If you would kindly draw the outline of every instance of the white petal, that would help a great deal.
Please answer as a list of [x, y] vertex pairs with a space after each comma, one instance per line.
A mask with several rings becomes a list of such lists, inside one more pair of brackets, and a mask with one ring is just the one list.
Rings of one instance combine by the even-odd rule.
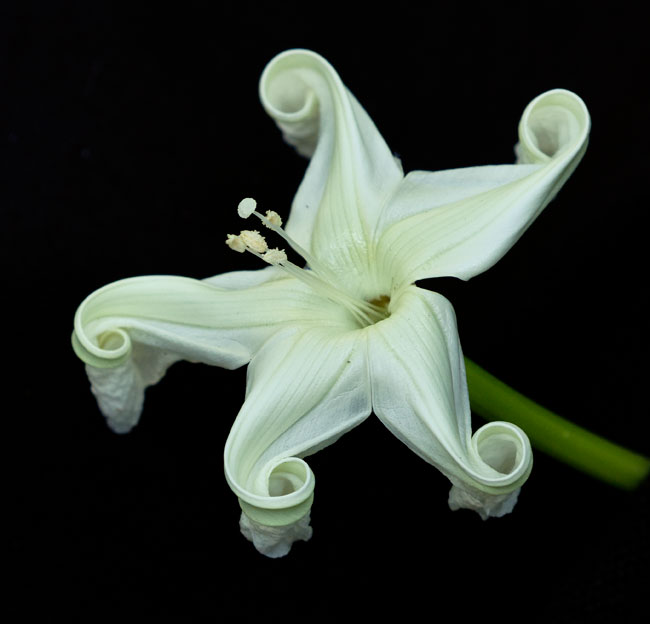
[[443, 210], [447, 206], [473, 197], [524, 178], [539, 169], [540, 165], [531, 164], [527, 165], [490, 165], [446, 170], [434, 172], [422, 171], [412, 171], [407, 174], [381, 216], [379, 223], [379, 231], [385, 231], [390, 226], [410, 217], [434, 210]]
[[581, 99], [573, 93], [562, 90], [553, 90], [541, 95], [530, 103], [523, 114], [519, 129], [520, 143], [518, 151], [529, 164], [470, 168], [438, 173], [416, 172], [408, 176], [391, 201], [383, 223], [385, 229], [380, 239], [378, 254], [384, 271], [389, 272], [399, 285], [430, 277], [451, 276], [467, 279], [488, 269], [509, 250], [556, 194], [580, 161], [586, 149], [590, 125], [589, 113]]
[[86, 362], [89, 377], [101, 410], [116, 431], [128, 431], [139, 419], [145, 386], [158, 382], [170, 364], [180, 359], [220, 366], [231, 369], [244, 365], [271, 334], [288, 323], [333, 324], [339, 310], [336, 306], [315, 296], [309, 289], [293, 278], [277, 279], [277, 271], [261, 272], [238, 272], [202, 281], [172, 276], [137, 277], [112, 283], [94, 292], [79, 306], [75, 318], [73, 345], [78, 356]]
[[[455, 317], [451, 304], [441, 295], [410, 286], [393, 303], [391, 317], [368, 329], [369, 359], [373, 409], [382, 422], [413, 451], [443, 472], [455, 486], [472, 495], [472, 507], [481, 513], [496, 506], [506, 496], [520, 487], [530, 472], [532, 456], [527, 438], [521, 430], [509, 423], [489, 423], [472, 435], [463, 357], [458, 338]], [[454, 495], [454, 503], [469, 507], [469, 499]]]
[[[233, 426], [225, 448], [224, 461], [228, 483], [238, 497], [243, 511], [253, 522], [266, 527], [286, 527], [297, 522], [309, 512], [313, 496], [314, 478], [308, 466], [301, 458], [325, 447], [364, 420], [371, 411], [366, 365], [365, 334], [360, 331], [343, 332], [325, 328], [314, 328], [305, 330], [288, 329], [273, 336], [249, 364], [246, 400]], [[287, 531], [264, 533], [264, 551], [272, 547], [269, 535], [275, 535], [286, 547]], [[287, 529], [290, 535], [295, 535], [292, 529]]]
[[367, 269], [367, 251], [380, 211], [403, 177], [401, 169], [368, 115], [344, 85], [331, 65], [317, 54], [304, 50], [291, 50], [278, 55], [266, 68], [260, 80], [260, 96], [265, 109], [283, 131], [285, 139], [311, 160], [301, 185], [295, 197], [286, 229], [301, 245], [323, 260], [338, 266], [357, 266], [361, 271]]

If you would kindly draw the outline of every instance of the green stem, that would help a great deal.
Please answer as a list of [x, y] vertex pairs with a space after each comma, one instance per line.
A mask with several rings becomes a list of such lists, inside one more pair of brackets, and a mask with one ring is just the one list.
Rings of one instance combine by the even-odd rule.
[[520, 426], [526, 433], [535, 448], [592, 476], [622, 489], [633, 490], [645, 480], [650, 471], [650, 459], [611, 442], [580, 427], [544, 408], [511, 388], [493, 376], [469, 359], [465, 357], [470, 403], [473, 411], [487, 420], [505, 420]]

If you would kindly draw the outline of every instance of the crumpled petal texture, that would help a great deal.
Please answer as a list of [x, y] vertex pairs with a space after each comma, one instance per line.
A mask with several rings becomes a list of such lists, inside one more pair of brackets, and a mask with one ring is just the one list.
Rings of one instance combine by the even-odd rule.
[[267, 526], [252, 520], [243, 512], [240, 519], [240, 529], [243, 535], [254, 544], [255, 548], [261, 553], [271, 558], [276, 558], [284, 556], [289, 553], [292, 545], [295, 541], [308, 541], [314, 532], [310, 526], [310, 512], [289, 525], [281, 526]]
[[373, 412], [410, 449], [450, 478], [449, 507], [474, 509], [483, 519], [511, 512], [532, 467], [532, 454], [527, 435], [511, 423], [491, 422], [472, 432], [464, 363], [453, 306], [443, 297], [415, 286], [418, 279], [441, 276], [468, 279], [488, 269], [510, 249], [562, 187], [585, 153], [590, 125], [588, 110], [577, 95], [557, 88], [532, 100], [520, 120], [517, 164], [474, 167], [437, 172], [416, 171], [405, 175], [372, 121], [326, 60], [309, 50], [289, 50], [272, 59], [261, 76], [259, 90], [263, 106], [291, 145], [310, 161], [293, 203], [285, 231], [313, 258], [308, 270], [275, 266], [255, 271], [237, 271], [202, 280], [168, 276], [135, 277], [110, 284], [92, 293], [76, 311], [73, 341], [75, 352], [85, 362], [93, 393], [112, 430], [127, 433], [139, 420], [146, 387], [160, 380], [169, 366], [180, 359], [231, 369], [248, 364], [246, 396], [224, 448], [224, 474], [242, 509], [240, 529], [261, 553], [273, 558], [286, 555], [294, 542], [311, 538], [309, 520], [316, 479], [304, 457], [327, 447]]

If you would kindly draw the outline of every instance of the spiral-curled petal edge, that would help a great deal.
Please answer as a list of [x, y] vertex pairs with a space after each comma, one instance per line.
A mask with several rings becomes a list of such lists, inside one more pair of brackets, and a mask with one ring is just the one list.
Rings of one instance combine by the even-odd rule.
[[[260, 100], [267, 113], [272, 117], [282, 132], [284, 140], [294, 147], [302, 155], [309, 158], [313, 155], [318, 141], [320, 123], [319, 102], [313, 89], [300, 73], [311, 62], [321, 62], [321, 57], [308, 50], [289, 50], [278, 55], [268, 63], [263, 72], [259, 84], [259, 92]], [[325, 67], [331, 67], [323, 58], [322, 62]]]
[[[463, 489], [469, 496], [484, 502], [486, 511], [490, 511], [491, 507], [500, 506], [506, 494], [519, 490], [529, 477], [533, 463], [533, 454], [528, 437], [522, 429], [509, 422], [493, 421], [482, 426], [474, 432], [469, 454], [470, 464], [465, 470], [467, 478], [460, 481], [452, 475], [450, 478], [456, 490]], [[486, 515], [504, 515], [503, 514], [490, 513]]]
[[474, 510], [485, 520], [489, 517], [500, 517], [511, 512], [517, 501], [521, 487], [528, 478], [532, 469], [533, 457], [531, 446], [528, 438], [524, 431], [512, 423], [497, 421], [486, 424], [477, 430], [472, 437], [471, 452], [475, 468], [466, 472], [469, 478], [461, 479], [450, 474], [452, 485], [449, 496], [449, 505], [452, 510], [463, 508]]
[[528, 104], [522, 115], [519, 125], [519, 142], [514, 148], [520, 163], [535, 163], [544, 164], [560, 156], [566, 156], [573, 158], [577, 155], [581, 156], [586, 148], [590, 127], [590, 118], [588, 110], [583, 100], [573, 92], [563, 89], [554, 89], [539, 95]]

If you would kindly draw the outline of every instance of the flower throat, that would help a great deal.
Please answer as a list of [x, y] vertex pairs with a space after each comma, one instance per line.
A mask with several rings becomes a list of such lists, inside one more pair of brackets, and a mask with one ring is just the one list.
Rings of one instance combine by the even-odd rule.
[[288, 260], [286, 252], [278, 248], [269, 249], [264, 236], [255, 230], [242, 230], [239, 235], [228, 234], [225, 242], [232, 249], [241, 253], [248, 251], [271, 265], [278, 266], [307, 285], [320, 295], [346, 308], [362, 328], [385, 319], [389, 316], [388, 305], [391, 299], [386, 295], [382, 295], [370, 301], [354, 297], [337, 285], [334, 273], [329, 267], [319, 261], [286, 234], [282, 227], [282, 219], [275, 211], [266, 211], [266, 217], [256, 210], [257, 204], [253, 198], [245, 198], [240, 202], [237, 210], [240, 217], [245, 219], [253, 215], [260, 219], [264, 225], [282, 237], [294, 251], [304, 259], [310, 269], [303, 269]]

